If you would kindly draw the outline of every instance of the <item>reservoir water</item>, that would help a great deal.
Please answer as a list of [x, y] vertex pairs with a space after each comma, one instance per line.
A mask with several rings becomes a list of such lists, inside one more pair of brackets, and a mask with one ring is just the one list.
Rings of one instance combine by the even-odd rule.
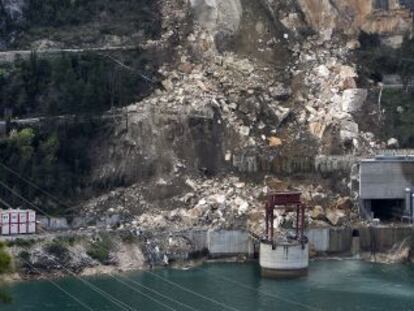
[[[206, 264], [199, 268], [185, 270], [163, 269], [157, 270], [152, 273], [138, 272], [118, 275], [116, 280], [108, 276], [84, 278], [90, 283], [123, 302], [121, 306], [107, 300], [75, 278], [57, 279], [56, 284], [87, 306], [82, 306], [47, 281], [34, 281], [17, 283], [9, 288], [14, 300], [13, 304], [6, 306], [0, 306], [0, 311], [31, 311], [118, 310], [128, 310], [127, 305], [136, 310], [149, 311], [168, 310], [239, 310], [243, 311], [298, 310], [414, 310], [414, 265], [382, 265], [349, 260], [331, 260], [311, 262], [308, 276], [295, 280], [272, 280], [260, 278], [259, 268], [256, 263], [242, 264]], [[139, 287], [137, 283], [143, 285], [147, 288]]]

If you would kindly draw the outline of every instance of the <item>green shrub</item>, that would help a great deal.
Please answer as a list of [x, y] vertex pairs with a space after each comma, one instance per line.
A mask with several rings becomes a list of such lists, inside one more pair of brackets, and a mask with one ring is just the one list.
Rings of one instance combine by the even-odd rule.
[[[6, 252], [4, 243], [0, 242], [0, 275], [10, 271], [11, 269], [11, 259], [10, 255]], [[0, 286], [0, 303], [10, 303], [12, 299], [11, 298], [11, 297], [5, 290], [1, 288], [1, 283]]]
[[52, 255], [60, 260], [65, 260], [68, 258], [69, 254], [69, 252], [63, 242], [56, 240], [50, 244], [46, 246], [46, 252]]
[[129, 231], [124, 231], [120, 233], [120, 236], [123, 242], [125, 243], [132, 244], [138, 242], [139, 239], [138, 238], [135, 234]]
[[10, 271], [11, 265], [11, 259], [10, 255], [6, 252], [4, 243], [0, 242], [0, 274], [2, 274]]
[[29, 252], [25, 251], [21, 251], [20, 253], [19, 251], [18, 257], [23, 260], [23, 265], [26, 265], [26, 262], [30, 262], [30, 256]]
[[33, 239], [22, 239], [18, 238], [18, 239], [10, 241], [7, 242], [7, 246], [10, 247], [16, 246], [19, 247], [24, 248], [28, 248], [32, 246], [35, 242], [35, 240]]
[[91, 243], [88, 248], [87, 252], [88, 256], [89, 256], [94, 259], [105, 265], [110, 263], [110, 252], [114, 245], [112, 241], [108, 235], [106, 235], [101, 237], [101, 239]]

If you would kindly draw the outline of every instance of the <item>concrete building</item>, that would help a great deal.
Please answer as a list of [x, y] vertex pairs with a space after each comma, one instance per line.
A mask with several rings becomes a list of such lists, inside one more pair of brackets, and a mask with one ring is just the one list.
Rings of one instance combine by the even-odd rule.
[[414, 153], [412, 155], [386, 155], [378, 156], [373, 159], [363, 160], [360, 163], [360, 186], [361, 214], [369, 219], [378, 218], [382, 221], [403, 221], [414, 222]]

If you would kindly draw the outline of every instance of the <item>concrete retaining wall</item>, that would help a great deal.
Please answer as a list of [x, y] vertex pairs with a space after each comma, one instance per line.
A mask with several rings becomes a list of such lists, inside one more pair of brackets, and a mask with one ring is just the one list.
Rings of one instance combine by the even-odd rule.
[[244, 153], [238, 154], [234, 154], [232, 164], [239, 172], [247, 173], [266, 172], [271, 172], [275, 174], [311, 173], [319, 173], [323, 174], [340, 172], [347, 173], [351, 171], [352, 166], [359, 162], [359, 158], [353, 155], [335, 156], [328, 156], [322, 155], [314, 157], [312, 156], [282, 156], [268, 157], [265, 155], [257, 154], [251, 151], [245, 151]]
[[[385, 252], [390, 250], [395, 244], [400, 243], [409, 236], [414, 236], [414, 228], [408, 226], [398, 227], [379, 227], [371, 229], [366, 227], [362, 228], [313, 228], [306, 230], [306, 235], [309, 240], [309, 247], [319, 254], [338, 255], [351, 254], [352, 250], [353, 231], [358, 229], [360, 238], [360, 247], [361, 251], [368, 251]], [[247, 231], [235, 230], [230, 231], [222, 230], [217, 231], [211, 230], [202, 230], [200, 231], [190, 231], [184, 234], [190, 240], [195, 251], [201, 251], [207, 248], [211, 256], [215, 257], [224, 256], [229, 256], [241, 254], [253, 256], [256, 245], [258, 251], [258, 241], [252, 240]]]
[[400, 243], [407, 238], [411, 237], [414, 238], [414, 227], [406, 226], [401, 226], [397, 227], [386, 227], [364, 228], [360, 228], [358, 229], [360, 236], [360, 248], [362, 251], [366, 251], [385, 252], [390, 250], [396, 243]]
[[350, 252], [352, 247], [352, 228], [331, 228], [329, 232], [329, 248], [328, 252], [331, 253], [343, 253]]
[[107, 228], [109, 225], [110, 227], [120, 223], [120, 215], [113, 215], [109, 217], [96, 218], [90, 217], [76, 217], [69, 223], [68, 219], [64, 217], [52, 217], [38, 216], [37, 220], [45, 230], [52, 231], [57, 231], [74, 229], [78, 229], [82, 227], [94, 226], [97, 228]]
[[358, 230], [360, 238], [360, 247], [361, 251], [387, 252], [396, 244], [400, 243], [410, 236], [414, 238], [414, 227], [406, 226], [400, 226], [396, 227], [380, 227], [370, 228], [366, 227], [358, 228], [318, 228], [308, 229], [306, 233], [311, 246], [317, 253], [338, 254], [350, 253], [352, 248], [352, 236], [353, 230]]
[[212, 256], [228, 255], [245, 254], [250, 254], [252, 247], [252, 242], [249, 236], [248, 232], [242, 231], [223, 231], [208, 231], [207, 236], [207, 247], [209, 251]]
[[199, 231], [190, 231], [185, 233], [185, 237], [190, 240], [193, 247], [195, 251], [202, 251], [209, 248], [208, 247], [207, 239], [208, 231], [206, 230], [203, 230]]
[[312, 248], [319, 253], [345, 253], [350, 251], [352, 246], [352, 228], [314, 228], [312, 229], [308, 229], [306, 233]]
[[207, 249], [212, 257], [240, 255], [240, 254], [247, 255], [253, 255], [254, 251], [254, 242], [250, 237], [248, 232], [240, 230], [202, 230], [198, 231], [190, 231], [183, 234], [187, 239], [191, 241], [194, 251], [202, 251]]

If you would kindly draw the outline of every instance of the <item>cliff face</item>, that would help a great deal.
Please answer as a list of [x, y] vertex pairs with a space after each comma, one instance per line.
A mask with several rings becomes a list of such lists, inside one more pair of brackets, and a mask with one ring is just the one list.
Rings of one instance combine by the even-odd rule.
[[[356, 34], [360, 31], [393, 37], [407, 35], [411, 35], [412, 31], [412, 22], [413, 18], [412, 13], [408, 7], [396, 0], [388, 0], [384, 1], [376, 0], [368, 0], [364, 1], [352, 0], [335, 0], [331, 1], [327, 0], [320, 1], [316, 0], [297, 0], [306, 18], [307, 23], [316, 31], [320, 33], [328, 40], [331, 36], [333, 31], [339, 31], [351, 35]], [[402, 42], [398, 37], [393, 40], [395, 45]]]

